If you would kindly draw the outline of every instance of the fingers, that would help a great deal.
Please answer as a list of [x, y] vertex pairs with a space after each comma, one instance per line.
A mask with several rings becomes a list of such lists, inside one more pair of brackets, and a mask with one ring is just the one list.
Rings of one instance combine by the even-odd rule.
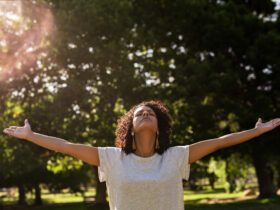
[[275, 126], [276, 127], [280, 125], [280, 118], [277, 118], [272, 121], [274, 127]]
[[4, 131], [7, 130], [12, 130], [16, 128], [8, 127], [10, 128], [5, 128]]
[[15, 129], [13, 128], [7, 128], [3, 130], [3, 132], [9, 135], [13, 135], [15, 131]]
[[17, 126], [11, 126], [8, 128], [4, 129], [4, 130], [8, 129], [9, 130], [14, 130], [18, 128]]
[[[280, 118], [277, 118], [273, 119], [266, 123], [270, 123], [274, 126], [276, 126], [280, 125]], [[263, 123], [262, 119], [259, 117], [257, 122], [259, 123]]]
[[16, 126], [10, 126], [10, 127], [3, 130], [3, 132], [9, 135], [13, 135], [13, 134], [18, 127]]
[[280, 118], [276, 118], [276, 119], [271, 120], [267, 123], [271, 123], [272, 127], [275, 128], [280, 125]]
[[29, 125], [28, 119], [25, 119], [24, 123], [24, 127], [31, 128], [30, 123]]

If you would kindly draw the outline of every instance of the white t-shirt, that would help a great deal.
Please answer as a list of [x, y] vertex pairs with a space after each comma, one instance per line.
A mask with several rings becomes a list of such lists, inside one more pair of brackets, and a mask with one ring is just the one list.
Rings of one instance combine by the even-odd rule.
[[140, 157], [133, 153], [127, 155], [121, 148], [113, 147], [98, 147], [100, 165], [98, 169], [99, 180], [102, 182], [106, 180], [106, 184], [109, 198], [110, 210], [184, 210], [183, 188], [182, 179], [188, 180], [190, 171], [189, 156], [189, 145], [184, 146], [176, 146], [168, 148], [161, 156], [157, 153], [149, 157]]

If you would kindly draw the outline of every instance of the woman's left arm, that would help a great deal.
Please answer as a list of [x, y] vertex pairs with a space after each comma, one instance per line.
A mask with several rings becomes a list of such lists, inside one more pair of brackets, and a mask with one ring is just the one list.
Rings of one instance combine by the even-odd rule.
[[255, 126], [255, 128], [243, 131], [230, 134], [223, 136], [218, 138], [201, 141], [198, 142], [190, 145], [189, 148], [189, 163], [191, 164], [209, 154], [221, 149], [228, 147], [245, 142], [251, 139], [261, 135], [275, 128], [280, 125], [280, 118], [277, 118], [265, 123], [262, 122], [261, 118], [259, 118]]

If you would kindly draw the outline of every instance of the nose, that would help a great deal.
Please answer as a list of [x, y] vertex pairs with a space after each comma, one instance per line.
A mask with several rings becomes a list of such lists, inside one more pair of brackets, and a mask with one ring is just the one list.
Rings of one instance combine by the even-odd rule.
[[149, 112], [147, 111], [143, 111], [142, 114], [142, 116], [146, 117], [149, 116]]

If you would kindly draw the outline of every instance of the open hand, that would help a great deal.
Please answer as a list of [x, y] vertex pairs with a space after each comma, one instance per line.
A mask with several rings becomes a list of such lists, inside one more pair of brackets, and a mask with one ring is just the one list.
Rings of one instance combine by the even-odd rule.
[[24, 124], [24, 126], [23, 127], [13, 126], [8, 127], [10, 128], [6, 128], [2, 131], [5, 133], [11, 136], [22, 139], [27, 139], [27, 138], [32, 132], [30, 124], [29, 124], [27, 119], [25, 119]]
[[276, 118], [265, 123], [263, 123], [261, 118], [260, 117], [256, 123], [255, 128], [258, 128], [262, 130], [263, 132], [267, 132], [275, 128], [280, 125], [280, 118]]

